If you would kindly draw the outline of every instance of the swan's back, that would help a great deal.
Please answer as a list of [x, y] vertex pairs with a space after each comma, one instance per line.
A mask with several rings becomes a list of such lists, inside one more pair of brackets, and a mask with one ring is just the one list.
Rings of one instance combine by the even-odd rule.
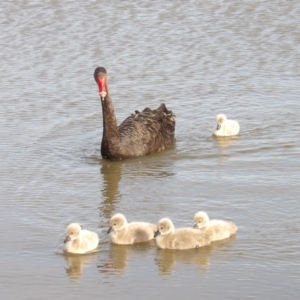
[[160, 235], [156, 237], [157, 247], [164, 249], [178, 249], [180, 250], [197, 248], [205, 246], [210, 244], [211, 240], [208, 234], [191, 228], [180, 228], [171, 233], [164, 236]]
[[133, 243], [145, 242], [153, 239], [154, 238], [154, 234], [156, 230], [156, 225], [150, 223], [142, 222], [133, 222], [128, 224], [128, 235], [132, 237], [131, 238], [133, 241]]
[[194, 229], [190, 228], [180, 228], [174, 231], [175, 240], [174, 243], [175, 249], [186, 249], [197, 248], [205, 246], [210, 244], [211, 240], [208, 234], [204, 233], [202, 233], [198, 234]]
[[79, 251], [85, 253], [93, 250], [96, 249], [99, 243], [99, 239], [98, 235], [94, 232], [87, 230], [82, 230], [82, 241], [80, 247], [79, 246]]
[[237, 228], [235, 224], [234, 223], [221, 220], [211, 220], [207, 225], [207, 226], [196, 230], [199, 230], [203, 232], [206, 232], [210, 237], [212, 241], [215, 241], [224, 239], [228, 238], [233, 235], [237, 232]]
[[168, 110], [163, 103], [158, 109], [154, 110], [147, 108], [140, 112], [137, 111], [121, 123], [118, 128], [121, 141], [125, 151], [124, 155], [137, 156], [149, 155], [163, 150], [168, 147], [174, 144], [175, 140], [175, 117], [172, 112]]

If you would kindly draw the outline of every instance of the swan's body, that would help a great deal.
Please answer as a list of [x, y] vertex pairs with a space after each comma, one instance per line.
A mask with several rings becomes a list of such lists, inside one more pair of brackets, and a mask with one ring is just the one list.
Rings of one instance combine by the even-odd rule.
[[99, 87], [99, 92], [101, 99], [103, 115], [103, 135], [101, 147], [101, 155], [105, 158], [112, 160], [119, 160], [133, 157], [149, 155], [161, 151], [175, 143], [175, 117], [171, 110], [170, 112], [163, 103], [158, 109], [154, 110], [147, 108], [140, 112], [137, 111], [125, 120], [118, 126], [111, 98], [108, 90], [106, 81], [107, 75], [106, 70], [102, 67], [95, 68], [94, 77]]
[[211, 241], [215, 241], [224, 239], [228, 238], [233, 235], [237, 232], [237, 228], [235, 224], [234, 223], [221, 220], [209, 220], [207, 213], [203, 211], [200, 211], [194, 215], [194, 228], [196, 228], [203, 232], [207, 233], [210, 237]]
[[218, 114], [216, 118], [217, 120], [217, 127], [213, 134], [213, 135], [218, 136], [231, 136], [236, 135], [239, 133], [240, 129], [239, 123], [237, 121], [233, 120], [228, 120], [226, 116], [223, 114]]
[[110, 234], [110, 238], [112, 243], [125, 245], [128, 244], [133, 244], [142, 242], [146, 242], [154, 238], [154, 234], [156, 230], [156, 225], [150, 223], [144, 222], [134, 222], [128, 223], [124, 215], [122, 214], [115, 214], [110, 220], [110, 227], [108, 231]]
[[209, 245], [211, 241], [208, 234], [199, 231], [192, 228], [180, 228], [175, 230], [174, 226], [171, 220], [167, 218], [164, 218], [159, 221], [157, 226], [157, 230], [155, 234], [157, 247], [163, 249], [182, 249], [180, 250], [187, 249], [198, 248], [204, 246]]
[[88, 252], [92, 251], [98, 247], [99, 241], [98, 235], [94, 232], [87, 230], [82, 230], [80, 225], [76, 223], [71, 223], [67, 228], [66, 237], [64, 241], [64, 251], [70, 253], [82, 254]]

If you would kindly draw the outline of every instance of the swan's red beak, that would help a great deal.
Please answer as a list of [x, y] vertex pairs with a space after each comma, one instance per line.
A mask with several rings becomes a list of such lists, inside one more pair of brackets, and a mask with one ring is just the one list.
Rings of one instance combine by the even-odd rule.
[[97, 81], [99, 89], [99, 94], [102, 99], [104, 99], [107, 94], [106, 87], [106, 77], [106, 76], [102, 78], [104, 79], [100, 79], [98, 76]]

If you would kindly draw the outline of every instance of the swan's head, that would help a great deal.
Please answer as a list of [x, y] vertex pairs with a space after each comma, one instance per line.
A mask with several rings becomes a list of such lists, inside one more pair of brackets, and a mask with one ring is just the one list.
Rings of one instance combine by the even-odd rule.
[[105, 96], [107, 95], [106, 84], [107, 73], [105, 68], [103, 67], [97, 67], [94, 72], [94, 78], [97, 84], [98, 84], [99, 90], [99, 94], [102, 100], [104, 100]]
[[208, 224], [209, 220], [209, 218], [206, 212], [202, 211], [200, 211], [196, 213], [194, 217], [194, 228], [198, 228], [199, 229], [204, 227]]
[[174, 226], [172, 222], [169, 218], [164, 218], [160, 220], [157, 225], [157, 230], [154, 235], [154, 237], [158, 236], [159, 235], [166, 235], [173, 232], [174, 230]]
[[224, 114], [218, 114], [216, 118], [217, 122], [217, 130], [219, 130], [224, 122], [228, 119], [227, 118]]
[[72, 223], [68, 225], [66, 232], [66, 237], [64, 241], [64, 243], [77, 239], [80, 235], [81, 231], [81, 226], [77, 223]]
[[110, 227], [109, 228], [107, 233], [109, 234], [111, 231], [115, 231], [115, 232], [119, 231], [123, 229], [127, 226], [127, 221], [124, 215], [119, 213], [120, 214], [116, 214], [112, 217], [111, 218], [109, 222]]

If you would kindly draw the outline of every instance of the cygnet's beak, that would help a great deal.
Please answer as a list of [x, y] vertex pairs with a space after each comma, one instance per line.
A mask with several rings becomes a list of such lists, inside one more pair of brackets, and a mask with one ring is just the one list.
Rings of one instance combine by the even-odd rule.
[[154, 232], [154, 238], [158, 236], [159, 234], [160, 236], [160, 231], [158, 230]]
[[64, 243], [65, 243], [71, 240], [70, 236], [66, 236], [65, 241], [64, 239]]
[[219, 125], [218, 123], [216, 131], [217, 129], [218, 131], [221, 127], [220, 123]]
[[107, 232], [108, 235], [112, 230], [113, 232], [113, 227], [112, 226], [110, 227], [109, 228]]
[[196, 224], [194, 224], [193, 228], [198, 228], [198, 225]]

